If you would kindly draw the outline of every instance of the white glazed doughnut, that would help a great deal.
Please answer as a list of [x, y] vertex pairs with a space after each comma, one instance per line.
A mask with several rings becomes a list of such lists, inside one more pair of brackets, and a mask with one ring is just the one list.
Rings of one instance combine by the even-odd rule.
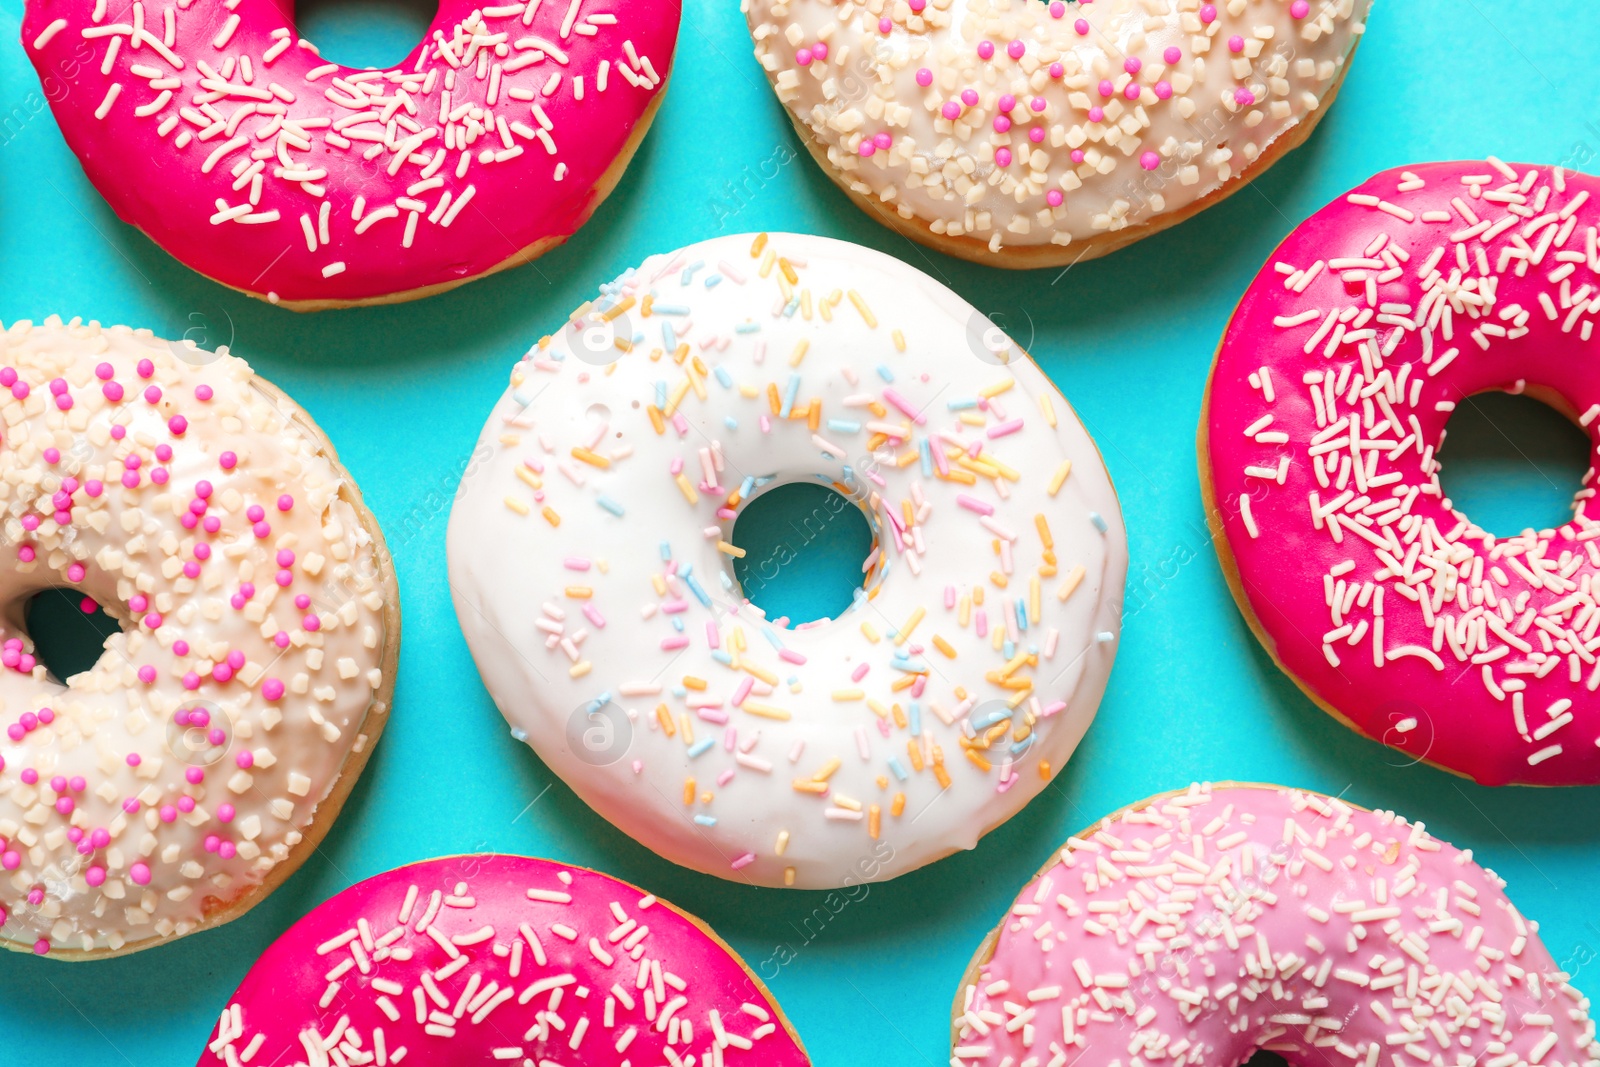
[[[314, 850], [351, 789], [386, 719], [399, 637], [398, 594], [380, 532], [327, 441], [306, 413], [237, 358], [127, 329], [51, 319], [43, 327], [18, 322], [0, 335], [0, 515], [6, 546], [0, 588], [0, 945], [75, 959], [131, 951], [232, 919], [257, 902]], [[49, 677], [21, 623], [31, 594], [64, 585], [94, 599], [123, 624], [92, 668], [61, 683]]]
[[1237, 190], [1305, 138], [1330, 105], [1363, 27], [1371, 0], [1100, 0], [1075, 4], [1007, 0], [743, 0], [757, 55], [803, 140], [826, 173], [866, 211], [915, 240], [966, 259], [1009, 267], [1057, 265], [1103, 254], [1170, 226]]
[[[1127, 560], [1119, 504], [1092, 440], [1040, 369], [964, 300], [913, 268], [874, 251], [814, 236], [724, 237], [651, 258], [610, 285], [518, 363], [482, 434], [483, 459], [465, 481], [450, 522], [448, 556], [458, 616], [488, 689], [514, 729], [600, 814], [671, 861], [726, 878], [815, 889], [896, 876], [965, 847], [1018, 811], [1068, 759], [1096, 712], [1113, 659]], [[742, 597], [731, 568], [733, 522], [751, 497], [791, 481], [830, 484], [864, 512], [875, 537], [861, 592], [841, 618], [794, 627], [768, 621]]]

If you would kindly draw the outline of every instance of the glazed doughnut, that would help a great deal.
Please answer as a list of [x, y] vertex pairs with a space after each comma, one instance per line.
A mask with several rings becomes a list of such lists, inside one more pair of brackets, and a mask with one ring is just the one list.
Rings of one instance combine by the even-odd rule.
[[1225, 1067], [1244, 1063], [1257, 1048], [1276, 1051], [1292, 1062], [1398, 1067], [1410, 1064], [1570, 1067], [1600, 1063], [1588, 1004], [1505, 894], [1501, 878], [1394, 813], [1368, 811], [1322, 795], [1272, 786], [1204, 785], [1142, 801], [1073, 838], [1026, 887], [975, 956], [953, 1005], [952, 1065], [1095, 1066], [1115, 1064]]
[[827, 174], [865, 211], [914, 240], [967, 260], [1015, 269], [1059, 265], [1101, 255], [1166, 228], [1235, 192], [1306, 138], [1332, 102], [1362, 31], [1371, 0], [1101, 0], [1073, 5], [1017, 0], [742, 0], [759, 59], [803, 142]]
[[[1117, 499], [1090, 436], [1039, 368], [971, 305], [914, 268], [871, 250], [818, 237], [759, 234], [720, 238], [652, 258], [607, 286], [518, 363], [481, 436], [482, 458], [456, 498], [447, 549], [458, 617], [488, 690], [514, 729], [598, 813], [667, 859], [704, 872], [763, 885], [828, 888], [895, 876], [975, 843], [1044, 788], [1087, 730], [1105, 688], [1118, 632], [1128, 552]], [[832, 487], [837, 508], [859, 507], [873, 534], [860, 592], [839, 617], [795, 625], [762, 616], [733, 577], [733, 524], [753, 497], [795, 481]]]
[[608, 875], [538, 859], [490, 854], [426, 860], [370, 878], [323, 902], [267, 949], [229, 1000], [198, 1066], [373, 1064], [496, 1064], [518, 1067], [624, 1067], [649, 1064], [806, 1067], [810, 1060], [770, 994], [730, 948], [693, 916]]
[[[0, 423], [0, 514], [6, 545], [0, 587], [0, 946], [70, 958], [98, 957], [145, 948], [234, 918], [258, 902], [314, 851], [358, 777], [387, 718], [400, 630], [397, 588], [380, 531], [325, 437], [305, 412], [236, 357], [128, 329], [52, 319], [41, 327], [19, 322], [0, 334]], [[23, 613], [33, 594], [60, 586], [94, 600], [123, 625], [93, 667], [60, 683], [36, 660]]]
[[292, 0], [141, 0], [109, 7], [105, 0], [27, 0], [21, 38], [42, 77], [66, 64], [79, 71], [73, 93], [52, 94], [51, 105], [68, 144], [116, 213], [186, 265], [224, 285], [299, 310], [398, 301], [440, 292], [495, 270], [529, 261], [566, 240], [609, 194], [641, 141], [661, 100], [676, 41], [680, 10], [675, 3], [521, 0], [481, 7], [467, 0], [445, 0], [419, 46], [394, 68], [358, 70], [322, 60], [313, 44], [295, 33]]
[[1202, 481], [1218, 548], [1237, 600], [1265, 647], [1315, 702], [1366, 736], [1485, 784], [1592, 784], [1600, 781], [1600, 636], [1600, 519], [1590, 470], [1570, 522], [1497, 539], [1454, 508], [1441, 489], [1437, 456], [1451, 411], [1467, 396], [1489, 390], [1536, 393], [1583, 425], [1593, 444], [1600, 427], [1600, 366], [1592, 357], [1600, 254], [1596, 250], [1600, 181], [1555, 169], [1491, 161], [1435, 163], [1384, 172], [1317, 213], [1287, 238], [1241, 300], [1218, 351], [1201, 428]]

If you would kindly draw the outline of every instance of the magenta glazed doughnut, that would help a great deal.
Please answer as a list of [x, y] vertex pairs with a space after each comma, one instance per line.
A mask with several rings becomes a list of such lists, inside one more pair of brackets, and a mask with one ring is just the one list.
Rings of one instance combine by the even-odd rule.
[[1574, 418], [1594, 441], [1600, 426], [1600, 368], [1592, 342], [1600, 299], [1600, 180], [1555, 168], [1512, 164], [1490, 161], [1433, 163], [1383, 172], [1314, 215], [1287, 238], [1245, 294], [1220, 344], [1200, 432], [1202, 479], [1217, 547], [1238, 603], [1268, 651], [1316, 703], [1368, 737], [1485, 784], [1589, 784], [1600, 782], [1600, 586], [1600, 519], [1592, 468], [1575, 500], [1572, 520], [1558, 527], [1495, 538], [1455, 508], [1440, 488], [1438, 452], [1450, 414], [1461, 399], [1488, 390], [1534, 393]]
[[1112, 1064], [1232, 1067], [1263, 1047], [1297, 1063], [1345, 1067], [1559, 1067], [1600, 1063], [1589, 1006], [1503, 891], [1502, 880], [1453, 847], [1391, 812], [1362, 810], [1336, 799], [1280, 786], [1199, 785], [1139, 802], [1072, 839], [1021, 892], [998, 929], [981, 946], [953, 1003], [952, 1065], [976, 1067], [1108, 1067]]
[[259, 1067], [294, 1064], [398, 1066], [505, 1064], [509, 1067], [655, 1067], [806, 1067], [810, 1061], [773, 998], [726, 944], [696, 919], [626, 883], [596, 872], [520, 856], [485, 854], [426, 860], [368, 879], [324, 902], [277, 940], [258, 960], [223, 1009], [199, 1067]]
[[428, 295], [542, 254], [579, 228], [619, 180], [662, 98], [677, 36], [680, 5], [639, 0], [516, 0], [495, 6], [445, 0], [422, 41], [402, 63], [385, 70], [357, 70], [326, 61], [295, 31], [292, 0], [132, 0], [28, 0], [21, 39], [41, 75], [68, 67], [80, 71], [73, 91], [50, 101], [66, 141], [117, 214], [192, 269], [245, 293], [301, 310], [395, 301]]

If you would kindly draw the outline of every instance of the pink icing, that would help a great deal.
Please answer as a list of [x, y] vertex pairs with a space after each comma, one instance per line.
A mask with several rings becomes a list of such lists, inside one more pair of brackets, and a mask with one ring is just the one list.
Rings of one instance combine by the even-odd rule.
[[773, 1001], [731, 952], [677, 910], [607, 875], [526, 857], [486, 854], [426, 860], [368, 879], [322, 903], [264, 952], [222, 1010], [213, 1039], [199, 1058], [200, 1067], [305, 1063], [394, 1064], [506, 1064], [511, 1067], [563, 1064], [602, 1067], [666, 1063], [804, 1067], [810, 1062]]
[[1523, 919], [1502, 892], [1502, 881], [1451, 846], [1391, 813], [1360, 811], [1331, 798], [1274, 787], [1195, 787], [1109, 818], [1062, 850], [1060, 859], [1022, 890], [999, 932], [993, 956], [958, 998], [953, 1063], [1096, 1067], [1116, 1063], [1231, 1067], [1266, 1047], [1296, 1062], [1360, 1067], [1475, 1064], [1484, 1067], [1597, 1063], [1588, 1000], [1571, 987], [1537, 936], [1537, 924]]
[[[1212, 380], [1206, 423], [1216, 514], [1237, 563], [1245, 595], [1279, 661], [1305, 689], [1371, 738], [1486, 783], [1600, 783], [1600, 657], [1600, 609], [1593, 584], [1600, 569], [1600, 516], [1589, 472], [1569, 524], [1498, 540], [1475, 526], [1442, 495], [1436, 456], [1451, 409], [1463, 398], [1482, 391], [1534, 389], [1565, 407], [1595, 436], [1600, 408], [1600, 365], [1588, 350], [1600, 302], [1596, 178], [1492, 160], [1419, 165], [1381, 174], [1311, 217], [1287, 238], [1240, 303], [1222, 343]], [[1350, 417], [1361, 427], [1352, 444]]]
[[443, 0], [437, 17], [411, 56], [389, 70], [359, 71], [323, 61], [312, 44], [294, 35], [291, 0], [262, 0], [137, 0], [128, 7], [99, 0], [29, 0], [21, 37], [43, 80], [72, 82], [71, 92], [48, 94], [66, 140], [114, 211], [187, 265], [227, 285], [277, 301], [356, 301], [469, 280], [539, 242], [564, 240], [586, 220], [606, 191], [595, 189], [663, 88], [675, 46], [680, 11], [676, 4], [551, 0], [480, 7], [466, 0]]

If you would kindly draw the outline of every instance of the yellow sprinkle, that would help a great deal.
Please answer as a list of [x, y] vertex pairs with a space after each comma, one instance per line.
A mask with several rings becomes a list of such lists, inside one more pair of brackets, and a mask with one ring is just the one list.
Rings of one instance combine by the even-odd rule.
[[[926, 672], [915, 672], [904, 674], [890, 685], [891, 691], [898, 692], [910, 687], [915, 684], [919, 676]], [[1003, 627], [1000, 628], [1003, 632]]]
[[869, 837], [874, 840], [879, 838], [881, 830], [881, 810], [879, 805], [873, 803], [868, 810], [868, 829]]
[[[778, 682], [777, 675], [753, 663], [741, 659], [739, 667], [748, 673], [769, 685], [777, 686]], [[743, 646], [741, 634], [740, 640], [737, 644], [742, 651]]]
[[1056, 595], [1059, 601], [1065, 601], [1075, 590], [1086, 574], [1084, 565], [1076, 565], [1059, 588]]
[[978, 767], [982, 771], [987, 772], [992, 769], [992, 764], [975, 750], [971, 749], [966, 749], [965, 753], [968, 759]]
[[522, 515], [528, 515], [531, 509], [530, 505], [516, 498], [507, 496], [505, 499], [505, 503], [508, 508]]
[[1035, 515], [1035, 524], [1044, 547], [1048, 549], [1054, 547], [1053, 538], [1046, 517], [1042, 512]]
[[790, 838], [788, 830], [779, 830], [774, 848], [774, 854], [778, 856], [784, 855]]
[[942, 636], [936, 635], [932, 638], [933, 645], [943, 654], [948, 658], [953, 659], [957, 658], [957, 652]]
[[1054, 474], [1049, 485], [1049, 495], [1054, 496], [1071, 472], [1071, 459], [1063, 461]]
[[647, 293], [640, 303], [641, 311], [641, 317], [647, 318], [651, 316], [653, 303], [653, 296]]
[[670, 417], [675, 413], [678, 406], [691, 387], [690, 381], [686, 376], [673, 390], [669, 395], [667, 406], [663, 410], [664, 415]]
[[669, 737], [674, 736], [676, 732], [676, 727], [665, 703], [656, 705], [655, 713], [665, 735]]
[[958, 624], [964, 629], [970, 624], [972, 603], [970, 594], [963, 593], [958, 602]]
[[903, 353], [907, 350], [906, 342], [903, 334], [901, 330], [895, 329], [892, 334], [892, 339], [896, 350]]
[[499, 436], [499, 443], [510, 447], [514, 447], [520, 444], [521, 440], [520, 434], [506, 433]]
[[1030, 625], [1036, 625], [1040, 622], [1041, 614], [1041, 585], [1039, 577], [1035, 576], [1030, 578], [1029, 588], [1028, 613]]
[[658, 435], [664, 434], [665, 428], [664, 418], [662, 412], [656, 406], [652, 405], [647, 408], [647, 413], [654, 430]]
[[876, 644], [880, 639], [880, 635], [870, 622], [864, 621], [860, 625], [861, 633], [872, 643]]
[[979, 390], [979, 395], [985, 398], [990, 398], [1004, 393], [1012, 388], [1015, 384], [1015, 378], [1008, 378], [985, 387]]
[[812, 780], [818, 782], [827, 782], [831, 777], [841, 766], [842, 762], [838, 757], [834, 757], [824, 764], [822, 768], [814, 774]]
[[985, 415], [979, 412], [966, 411], [958, 415], [958, 420], [966, 425], [975, 426], [984, 426], [987, 420]]
[[635, 300], [633, 296], [628, 296], [602, 313], [602, 318], [606, 321], [612, 321], [635, 306]]
[[989, 577], [991, 582], [999, 588], [1006, 589], [1009, 580], [1007, 576], [1001, 572], [997, 571], [992, 571]]
[[694, 742], [693, 722], [687, 713], [688, 712], [681, 713], [678, 720], [681, 733], [683, 734], [683, 743], [687, 746], [691, 746]]
[[791, 781], [792, 787], [795, 791], [820, 795], [827, 792], [828, 788], [825, 782], [798, 778]]
[[768, 705], [752, 702], [747, 699], [741, 706], [742, 710], [755, 716], [781, 721], [788, 721], [792, 717], [789, 711]]
[[685, 475], [681, 473], [675, 476], [675, 481], [683, 495], [689, 504], [696, 505], [699, 498], [698, 493]]
[[894, 639], [894, 644], [898, 646], [903, 645], [925, 616], [925, 610], [921, 607], [917, 607], [911, 614]]
[[790, 358], [789, 363], [791, 367], [798, 367], [805, 357], [809, 347], [809, 341], [803, 338], [798, 341]]
[[1038, 766], [1038, 772], [1041, 778], [1045, 780], [1049, 780], [1052, 773], [1052, 767], [1050, 761], [1040, 759]]
[[778, 265], [785, 279], [792, 285], [798, 284], [798, 277], [793, 267], [786, 258], [780, 257], [778, 260]]
[[946, 789], [950, 787], [951, 783], [951, 778], [941, 762], [936, 762], [933, 766], [933, 772], [941, 788]]
[[1048, 425], [1053, 428], [1057, 426], [1057, 416], [1051, 398], [1046, 392], [1040, 395], [1039, 402], [1042, 413]]
[[858, 688], [846, 689], [834, 690], [831, 695], [832, 700], [839, 702], [857, 701], [863, 699], [864, 695], [864, 691]]
[[691, 351], [687, 343], [680, 343], [675, 349], [672, 356], [673, 360], [677, 365], [682, 366], [685, 360], [689, 355]]
[[746, 556], [746, 550], [736, 546], [724, 540], [717, 541], [717, 549], [724, 554], [736, 558], [742, 558]]
[[904, 811], [906, 801], [904, 792], [897, 792], [894, 797], [891, 806], [891, 815], [898, 818]]
[[866, 702], [870, 710], [874, 712], [879, 718], [887, 720], [891, 717], [891, 710], [876, 699], [868, 699]]
[[794, 886], [796, 878], [796, 869], [793, 867], [785, 867], [784, 872], [784, 882], [785, 886]]
[[758, 272], [760, 277], [765, 278], [769, 277], [777, 258], [774, 250], [769, 247], [765, 249], [761, 257], [761, 261]]
[[876, 328], [878, 323], [873, 313], [861, 295], [856, 290], [850, 290], [848, 296], [862, 318], [870, 328]]
[[683, 676], [682, 683], [686, 688], [703, 691], [708, 688], [708, 683], [703, 679], [693, 676]]
[[572, 665], [569, 669], [569, 677], [576, 678], [582, 677], [589, 673], [592, 668], [592, 662], [584, 660]]
[[835, 793], [832, 797], [833, 802], [839, 807], [849, 810], [859, 812], [862, 808], [861, 802], [853, 798], [843, 794]]
[[519, 465], [516, 469], [517, 477], [534, 489], [542, 489], [543, 485], [542, 481], [537, 474], [525, 465]]
[[588, 599], [592, 597], [593, 591], [591, 587], [585, 586], [566, 586], [563, 593], [569, 598], [580, 599]]
[[611, 463], [610, 459], [581, 446], [576, 446], [571, 449], [571, 455], [575, 458], [592, 466], [602, 469], [608, 469]]
[[552, 527], [558, 527], [561, 522], [561, 517], [551, 506], [546, 505], [541, 508], [541, 514]]
[[692, 806], [695, 800], [697, 788], [695, 779], [692, 777], [688, 777], [685, 782], [683, 793], [683, 801], [686, 806]]
[[752, 259], [760, 256], [768, 241], [768, 234], [763, 232], [756, 235], [751, 246], [750, 255]]

